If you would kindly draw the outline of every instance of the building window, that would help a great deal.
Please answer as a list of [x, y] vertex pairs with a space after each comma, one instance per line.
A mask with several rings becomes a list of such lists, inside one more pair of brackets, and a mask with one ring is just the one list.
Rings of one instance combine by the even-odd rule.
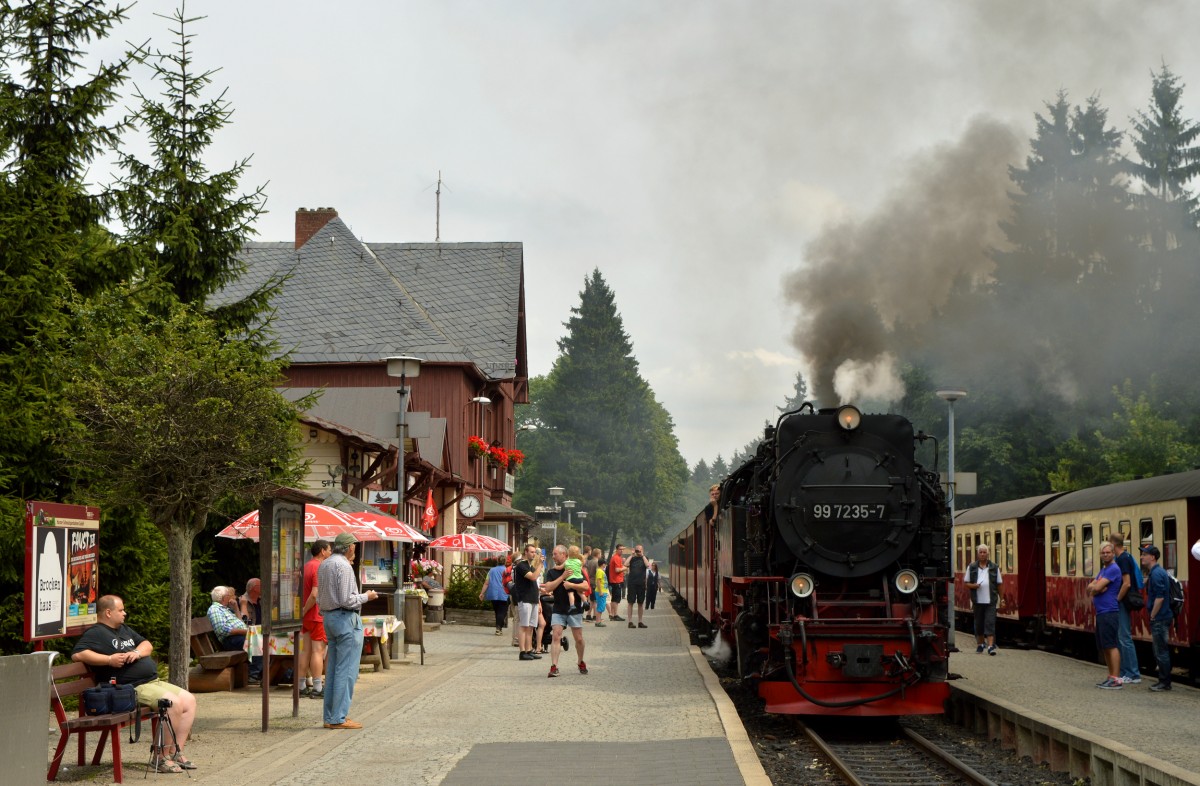
[[479, 534], [494, 538], [503, 542], [507, 543], [507, 524], [503, 523], [488, 523], [480, 522], [475, 525]]

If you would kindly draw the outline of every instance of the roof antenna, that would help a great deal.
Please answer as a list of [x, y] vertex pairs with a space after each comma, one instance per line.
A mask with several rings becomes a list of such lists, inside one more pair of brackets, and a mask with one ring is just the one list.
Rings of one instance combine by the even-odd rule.
[[437, 187], [435, 192], [436, 196], [435, 234], [435, 242], [440, 242], [440, 204], [442, 180], [441, 172], [439, 169]]

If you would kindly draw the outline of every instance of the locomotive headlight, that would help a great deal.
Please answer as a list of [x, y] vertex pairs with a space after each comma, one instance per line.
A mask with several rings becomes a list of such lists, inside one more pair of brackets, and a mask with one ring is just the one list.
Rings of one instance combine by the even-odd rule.
[[794, 595], [800, 598], [805, 598], [811, 595], [815, 588], [815, 581], [811, 575], [803, 573], [798, 573], [791, 577], [790, 582], [790, 588]]
[[910, 569], [905, 569], [897, 573], [894, 580], [895, 587], [903, 594], [911, 594], [916, 591], [919, 581], [916, 572]]
[[851, 405], [841, 406], [837, 411], [838, 424], [845, 430], [852, 431], [858, 428], [861, 423], [862, 414], [857, 408]]

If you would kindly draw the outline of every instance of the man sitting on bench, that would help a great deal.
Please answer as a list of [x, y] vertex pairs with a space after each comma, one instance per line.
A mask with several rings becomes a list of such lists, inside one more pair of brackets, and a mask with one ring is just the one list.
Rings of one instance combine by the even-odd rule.
[[125, 624], [126, 613], [122, 598], [106, 594], [97, 600], [97, 622], [79, 638], [72, 653], [72, 660], [88, 665], [95, 674], [98, 683], [105, 683], [115, 678], [117, 683], [135, 685], [138, 704], [157, 710], [160, 698], [172, 701], [167, 711], [179, 745], [169, 741], [161, 751], [155, 751], [152, 765], [157, 772], [180, 772], [184, 769], [195, 769], [195, 765], [183, 755], [182, 746], [188, 739], [196, 714], [196, 699], [192, 693], [159, 679], [155, 661], [149, 657], [153, 649], [151, 643]]
[[[212, 603], [207, 612], [207, 616], [222, 650], [231, 651], [243, 650], [245, 641], [249, 631], [248, 624], [234, 614], [233, 608], [237, 606], [235, 589], [227, 586], [217, 586], [211, 591]], [[262, 655], [251, 657], [249, 663], [249, 684], [260, 684], [262, 672]]]

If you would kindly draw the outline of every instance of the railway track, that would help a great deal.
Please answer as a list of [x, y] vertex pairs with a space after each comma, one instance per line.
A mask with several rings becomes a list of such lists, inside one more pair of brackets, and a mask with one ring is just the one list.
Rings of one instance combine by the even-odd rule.
[[997, 786], [993, 781], [985, 777], [963, 762], [910, 729], [901, 728], [898, 734], [875, 740], [854, 739], [828, 740], [806, 724], [797, 720], [797, 726], [829, 762], [846, 783], [852, 786], [934, 786], [968, 784], [979, 786]]

